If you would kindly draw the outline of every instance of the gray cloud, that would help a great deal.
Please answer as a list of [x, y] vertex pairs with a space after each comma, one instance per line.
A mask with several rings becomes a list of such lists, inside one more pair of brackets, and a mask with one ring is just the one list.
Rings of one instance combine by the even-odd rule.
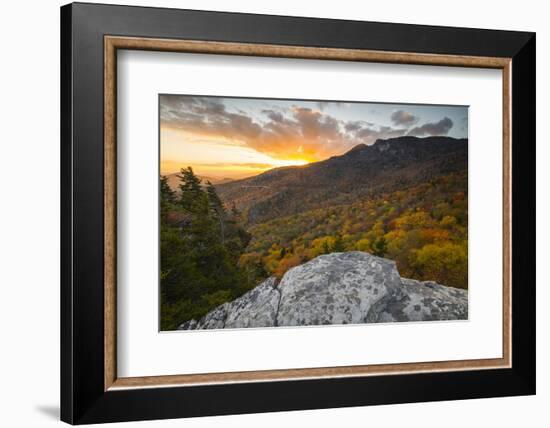
[[449, 117], [445, 117], [438, 122], [426, 123], [412, 129], [406, 135], [417, 136], [424, 136], [447, 135], [450, 130], [453, 126], [453, 122]]
[[403, 110], [397, 110], [392, 113], [390, 117], [395, 126], [403, 126], [408, 127], [417, 123], [419, 118], [411, 113]]
[[[160, 98], [160, 117], [162, 125], [184, 130], [199, 136], [218, 139], [221, 144], [240, 144], [279, 159], [303, 159], [316, 160], [342, 153], [360, 143], [372, 144], [378, 139], [394, 138], [404, 135], [429, 135], [446, 134], [452, 126], [452, 121], [446, 118], [437, 123], [428, 123], [407, 132], [407, 127], [380, 126], [362, 120], [348, 121], [338, 119], [321, 110], [293, 105], [286, 110], [266, 109], [259, 111], [262, 115], [253, 117], [242, 111], [235, 112], [227, 110], [222, 98], [183, 96], [171, 96], [167, 95]], [[392, 121], [407, 122], [419, 120], [415, 116], [401, 113], [394, 118], [395, 112], [392, 116]]]
[[270, 119], [275, 122], [283, 122], [284, 118], [283, 114], [279, 112], [269, 109], [265, 109], [261, 111]]
[[344, 126], [345, 131], [350, 132], [354, 132], [358, 131], [363, 128], [367, 127], [371, 127], [375, 126], [373, 123], [360, 120], [356, 121], [347, 121]]
[[385, 139], [398, 137], [404, 135], [407, 129], [396, 129], [386, 126], [382, 126], [380, 127], [366, 127], [362, 128], [356, 132], [356, 138], [357, 138], [368, 144], [372, 144], [374, 142], [379, 139]]
[[160, 109], [160, 114], [162, 122], [171, 126], [202, 135], [207, 135], [221, 137], [229, 135], [234, 139], [245, 140], [258, 137], [262, 131], [261, 127], [245, 114], [228, 112], [224, 104], [216, 99], [203, 97], [173, 96], [161, 96]]

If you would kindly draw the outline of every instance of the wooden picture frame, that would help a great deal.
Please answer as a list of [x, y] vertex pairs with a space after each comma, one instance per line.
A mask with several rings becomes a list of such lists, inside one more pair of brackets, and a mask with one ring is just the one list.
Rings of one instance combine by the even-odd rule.
[[[534, 260], [535, 36], [529, 33], [239, 14], [84, 4], [76, 3], [61, 8], [62, 192], [62, 251], [61, 352], [62, 420], [73, 424], [349, 406], [529, 394], [535, 393], [535, 264]], [[503, 93], [503, 289], [502, 358], [414, 363], [124, 378], [116, 375], [116, 55], [118, 49], [411, 64], [502, 69]]]

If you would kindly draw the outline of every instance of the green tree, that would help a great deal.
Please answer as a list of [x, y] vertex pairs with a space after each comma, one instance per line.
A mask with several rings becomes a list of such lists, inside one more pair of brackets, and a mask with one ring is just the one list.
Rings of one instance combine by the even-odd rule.
[[179, 187], [180, 191], [179, 204], [182, 208], [191, 213], [195, 213], [206, 214], [208, 209], [208, 201], [207, 196], [203, 190], [201, 184], [202, 180], [194, 174], [193, 169], [190, 167], [180, 169], [180, 174], [177, 176], [180, 181]]
[[226, 228], [227, 214], [225, 208], [214, 187], [210, 181], [207, 181], [207, 193], [210, 211], [212, 216], [217, 223], [218, 224], [221, 242], [223, 245], [225, 242], [225, 232]]
[[198, 319], [217, 305], [240, 296], [254, 285], [248, 271], [238, 263], [244, 248], [250, 239], [249, 235], [236, 220], [232, 220], [225, 210], [223, 203], [210, 183], [203, 187], [201, 181], [194, 173], [192, 168], [183, 168], [178, 176], [180, 181], [180, 193], [179, 198], [169, 190], [166, 179], [161, 177], [161, 267], [160, 271], [161, 293], [161, 329], [166, 330], [175, 329], [180, 324], [192, 318]]
[[375, 240], [372, 246], [373, 252], [373, 254], [380, 257], [384, 257], [387, 251], [387, 242], [385, 237], [381, 236]]
[[335, 239], [333, 244], [332, 247], [332, 252], [343, 252], [345, 251], [345, 247], [344, 242], [341, 236], [339, 234]]
[[161, 176], [160, 181], [160, 189], [161, 203], [168, 204], [173, 204], [175, 201], [175, 193], [170, 187], [168, 184], [168, 177], [166, 176]]
[[161, 217], [163, 216], [165, 217], [172, 207], [176, 200], [175, 193], [168, 185], [168, 180], [166, 176], [161, 176], [160, 181], [160, 205]]

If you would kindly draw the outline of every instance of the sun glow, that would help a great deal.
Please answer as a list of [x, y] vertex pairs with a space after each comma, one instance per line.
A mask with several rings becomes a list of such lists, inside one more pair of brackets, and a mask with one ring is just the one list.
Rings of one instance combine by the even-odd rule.
[[161, 174], [166, 175], [178, 172], [181, 168], [192, 167], [197, 174], [208, 177], [237, 179], [256, 175], [274, 168], [292, 166], [303, 166], [313, 161], [306, 158], [307, 154], [298, 152], [293, 156], [279, 158], [266, 153], [259, 152], [236, 142], [232, 143], [224, 140], [200, 136], [180, 130], [163, 127], [161, 131], [161, 160], [160, 164]]
[[223, 178], [238, 179], [256, 175], [274, 168], [293, 166], [303, 166], [310, 163], [306, 160], [283, 160], [273, 159], [272, 163], [260, 164], [222, 164], [203, 164], [190, 161], [182, 161], [180, 162], [167, 160], [161, 162], [161, 174], [166, 175], [179, 172], [181, 168], [185, 168], [191, 166], [198, 175], [221, 179]]
[[308, 160], [302, 159], [298, 159], [278, 160], [274, 159], [273, 162], [274, 167], [293, 166], [301, 166], [306, 165], [310, 163]]

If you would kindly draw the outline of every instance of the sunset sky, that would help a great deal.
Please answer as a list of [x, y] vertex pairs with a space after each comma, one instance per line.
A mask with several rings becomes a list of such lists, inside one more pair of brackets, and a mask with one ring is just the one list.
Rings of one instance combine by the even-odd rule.
[[183, 167], [192, 166], [197, 174], [214, 178], [241, 178], [254, 175], [275, 167], [306, 164], [344, 153], [359, 143], [372, 144], [377, 140], [407, 135], [423, 137], [434, 135], [446, 135], [457, 138], [468, 138], [468, 108], [463, 106], [446, 106], [342, 102], [326, 102], [290, 100], [210, 97], [178, 95], [160, 95], [160, 137], [161, 175], [177, 172]]

